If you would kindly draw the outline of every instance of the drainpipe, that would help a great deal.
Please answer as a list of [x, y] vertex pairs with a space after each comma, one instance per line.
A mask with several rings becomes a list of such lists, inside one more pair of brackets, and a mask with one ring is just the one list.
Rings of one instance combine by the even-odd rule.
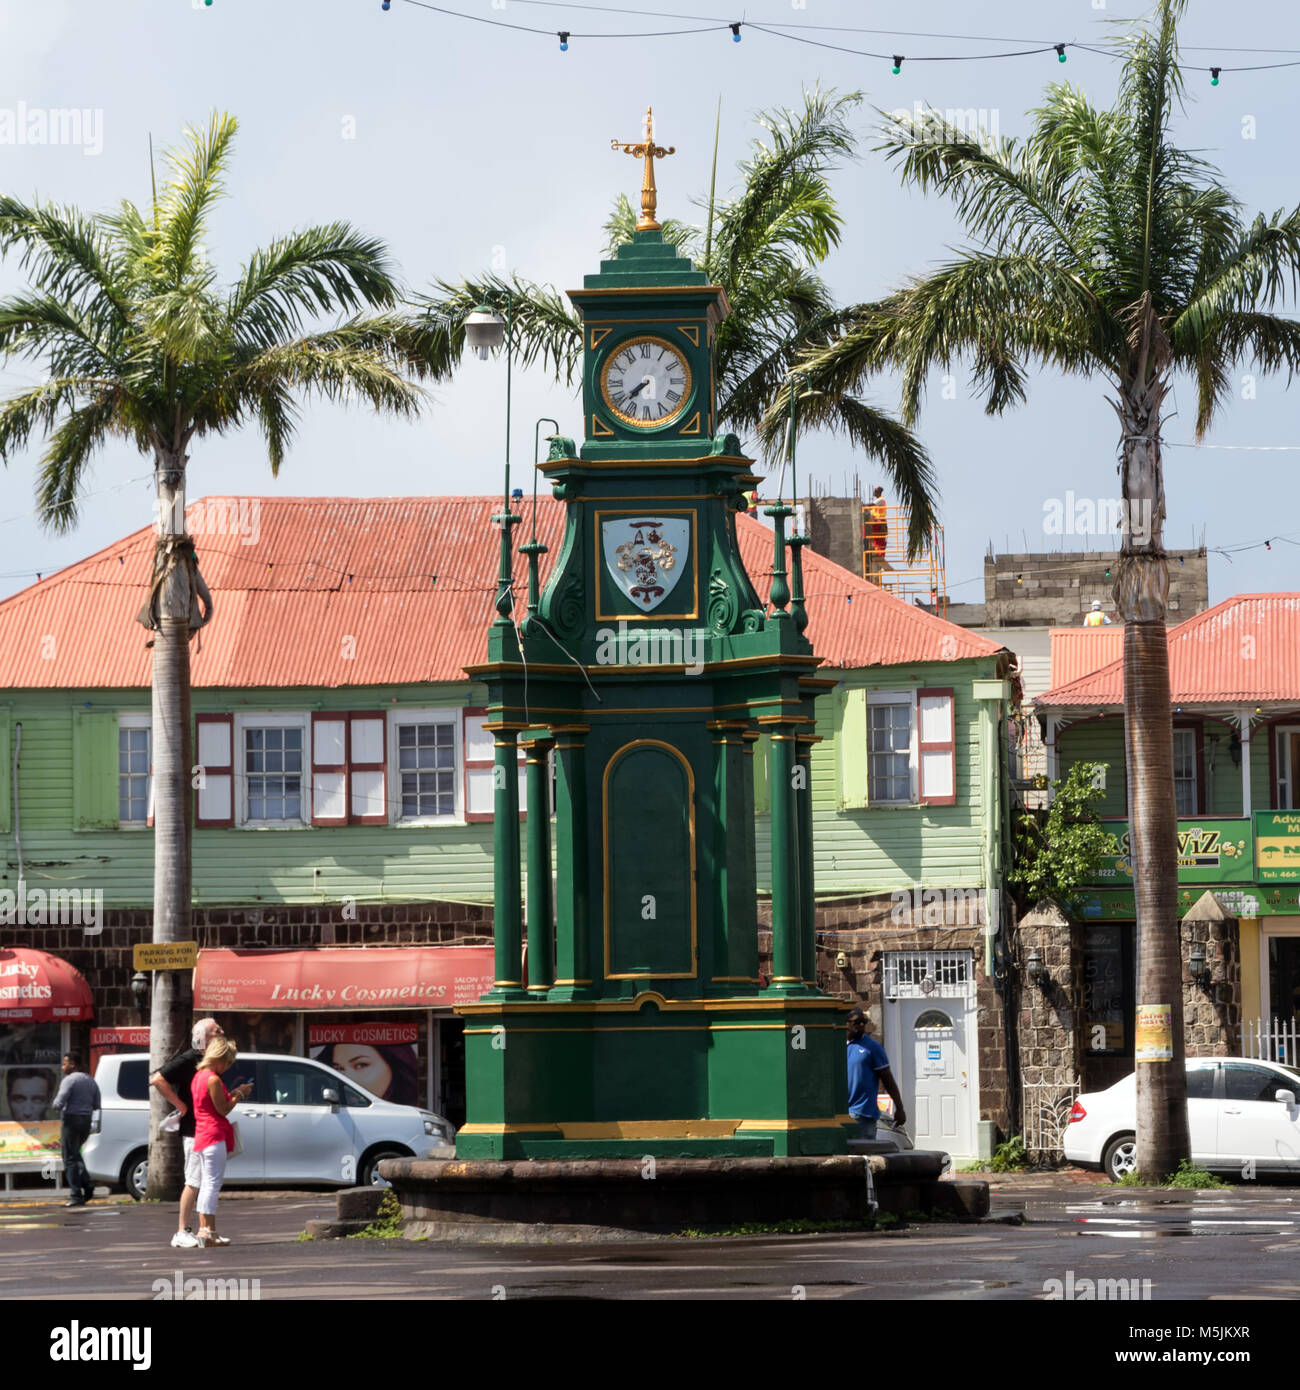
[[17, 897], [20, 904], [24, 899], [25, 890], [24, 877], [24, 869], [21, 839], [19, 784], [18, 779], [22, 738], [22, 723], [15, 724], [15, 743], [11, 768], [14, 823], [14, 833], [18, 873], [18, 882]]

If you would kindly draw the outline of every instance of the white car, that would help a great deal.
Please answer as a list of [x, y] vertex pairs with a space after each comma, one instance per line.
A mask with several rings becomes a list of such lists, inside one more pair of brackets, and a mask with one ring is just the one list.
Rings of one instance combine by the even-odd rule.
[[[1201, 1168], [1240, 1175], [1268, 1171], [1300, 1171], [1300, 1069], [1268, 1061], [1232, 1058], [1187, 1059], [1188, 1113], [1192, 1162]], [[1075, 1103], [1065, 1131], [1063, 1146], [1065, 1159], [1081, 1167], [1104, 1170], [1114, 1182], [1136, 1168], [1136, 1077], [1131, 1074], [1104, 1091], [1081, 1095]]]
[[[428, 1110], [387, 1102], [346, 1082], [338, 1072], [312, 1060], [292, 1056], [241, 1053], [224, 1078], [229, 1086], [252, 1080], [254, 1089], [231, 1116], [239, 1123], [243, 1152], [230, 1159], [226, 1172], [227, 1185], [268, 1186], [303, 1184], [384, 1185], [376, 1166], [382, 1158], [424, 1156], [433, 1147], [454, 1142], [454, 1131], [447, 1121]], [[94, 1074], [102, 1095], [101, 1125], [84, 1146], [83, 1157], [90, 1176], [141, 1199], [145, 1192], [150, 1102], [148, 1054], [109, 1055], [101, 1059]]]

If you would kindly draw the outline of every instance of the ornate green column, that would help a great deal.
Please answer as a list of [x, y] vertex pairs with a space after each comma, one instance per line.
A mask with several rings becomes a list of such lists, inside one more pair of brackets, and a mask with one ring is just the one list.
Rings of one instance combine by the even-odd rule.
[[713, 888], [715, 930], [710, 945], [708, 984], [724, 994], [734, 994], [737, 985], [756, 985], [758, 973], [756, 901], [753, 892], [753, 791], [748, 722], [741, 720], [715, 720], [707, 724], [713, 736], [715, 832], [711, 849], [712, 863], [706, 865], [706, 875]]
[[796, 750], [794, 725], [784, 722], [772, 726], [769, 777], [771, 804], [771, 850], [773, 970], [771, 988], [779, 994], [803, 991], [802, 952], [800, 933], [799, 841], [796, 808], [796, 793], [793, 786]]
[[545, 993], [554, 982], [554, 944], [552, 920], [552, 872], [550, 830], [550, 753], [554, 746], [553, 738], [537, 736], [526, 740], [526, 831], [528, 990], [530, 994]]
[[547, 998], [558, 1001], [589, 998], [594, 991], [590, 963], [590, 940], [588, 837], [589, 833], [586, 782], [586, 737], [591, 727], [586, 725], [562, 725], [554, 727], [556, 756], [557, 866], [555, 942], [555, 980]]
[[811, 988], [817, 987], [817, 970], [813, 844], [812, 767], [812, 745], [821, 741], [818, 735], [800, 734], [796, 736], [797, 767], [802, 769], [801, 784], [795, 791], [797, 828], [799, 848], [799, 906], [802, 979]]
[[522, 982], [522, 922], [517, 743], [519, 727], [499, 724], [488, 725], [494, 736], [494, 944], [495, 950], [494, 985], [485, 997], [498, 1000], [527, 998]]

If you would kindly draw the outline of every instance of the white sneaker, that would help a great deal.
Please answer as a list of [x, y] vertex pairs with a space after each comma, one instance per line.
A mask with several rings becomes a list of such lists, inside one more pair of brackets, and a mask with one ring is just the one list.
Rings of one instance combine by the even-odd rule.
[[170, 1243], [173, 1248], [196, 1248], [200, 1246], [200, 1242], [188, 1228], [175, 1233]]
[[195, 1244], [203, 1247], [226, 1246], [230, 1244], [229, 1238], [217, 1234], [209, 1230], [201, 1228], [196, 1239]]

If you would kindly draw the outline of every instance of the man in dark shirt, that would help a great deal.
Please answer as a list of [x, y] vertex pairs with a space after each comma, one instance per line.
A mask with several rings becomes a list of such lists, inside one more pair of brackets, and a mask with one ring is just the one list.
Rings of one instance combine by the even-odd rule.
[[178, 1248], [194, 1248], [200, 1245], [192, 1230], [193, 1216], [201, 1180], [201, 1166], [193, 1150], [195, 1127], [194, 1117], [190, 1106], [191, 1082], [208, 1043], [214, 1038], [224, 1037], [224, 1032], [213, 1017], [197, 1021], [192, 1031], [191, 1046], [177, 1053], [149, 1079], [152, 1087], [157, 1088], [180, 1115], [178, 1128], [181, 1136], [185, 1162], [185, 1182], [179, 1204], [178, 1229], [171, 1241], [172, 1246]]
[[52, 1103], [62, 1118], [61, 1136], [62, 1154], [66, 1180], [71, 1196], [65, 1207], [74, 1208], [84, 1206], [94, 1195], [94, 1186], [82, 1160], [82, 1149], [90, 1133], [93, 1113], [101, 1109], [101, 1097], [97, 1083], [81, 1069], [80, 1055], [70, 1052], [63, 1057], [61, 1065], [64, 1078]]

